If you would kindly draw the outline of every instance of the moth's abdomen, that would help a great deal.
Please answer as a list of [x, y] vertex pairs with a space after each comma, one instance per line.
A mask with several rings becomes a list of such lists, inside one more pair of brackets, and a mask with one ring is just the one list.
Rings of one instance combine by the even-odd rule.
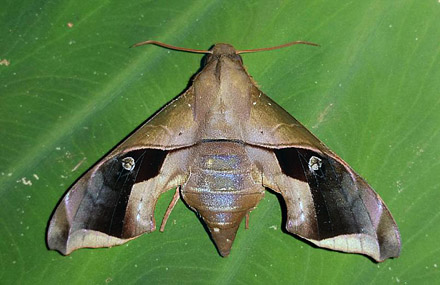
[[261, 184], [256, 184], [252, 179], [251, 174], [252, 168], [242, 144], [233, 142], [225, 141], [223, 142], [211, 142], [203, 143], [199, 146], [200, 150], [199, 155], [197, 155], [191, 168], [191, 173], [188, 181], [182, 189], [182, 195], [185, 202], [199, 214], [208, 227], [220, 253], [224, 256], [228, 255], [237, 230], [244, 216], [256, 206], [264, 194], [264, 189]]

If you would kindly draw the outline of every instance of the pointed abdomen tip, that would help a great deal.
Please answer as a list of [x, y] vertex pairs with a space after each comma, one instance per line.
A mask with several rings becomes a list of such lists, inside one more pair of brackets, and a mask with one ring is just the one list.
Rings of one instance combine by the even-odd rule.
[[238, 226], [230, 228], [224, 228], [214, 227], [210, 228], [211, 235], [214, 242], [221, 256], [224, 257], [228, 256], [230, 253], [231, 248], [237, 231], [238, 230]]

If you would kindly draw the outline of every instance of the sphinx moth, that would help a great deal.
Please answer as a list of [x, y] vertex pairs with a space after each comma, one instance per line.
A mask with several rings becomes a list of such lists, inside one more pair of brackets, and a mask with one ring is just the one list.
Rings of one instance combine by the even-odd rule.
[[156, 229], [154, 211], [159, 195], [176, 187], [176, 192], [161, 226], [162, 231], [171, 210], [181, 197], [191, 209], [198, 213], [206, 225], [221, 256], [228, 256], [240, 222], [256, 207], [268, 187], [281, 195], [287, 207], [286, 230], [321, 247], [339, 251], [364, 254], [379, 262], [400, 254], [400, 236], [397, 225], [383, 201], [360, 176], [293, 117], [258, 89], [242, 63], [241, 53], [273, 49], [299, 43], [315, 45], [307, 42], [295, 42], [272, 48], [237, 51], [229, 44], [217, 44], [207, 51], [179, 48], [153, 41], [147, 41], [135, 45], [153, 44], [184, 51], [207, 53], [206, 63], [189, 88], [155, 115], [81, 177], [68, 191], [56, 209], [49, 224], [47, 238], [48, 246], [66, 255], [79, 248], [109, 247], [121, 244]]

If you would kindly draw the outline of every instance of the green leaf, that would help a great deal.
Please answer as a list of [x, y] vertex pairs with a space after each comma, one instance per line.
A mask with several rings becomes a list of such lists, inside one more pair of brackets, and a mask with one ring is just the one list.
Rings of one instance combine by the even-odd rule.
[[[439, 191], [440, 115], [440, 44], [440, 4], [437, 0], [369, 1], [136, 1], [10, 1], [3, 1], [0, 13], [0, 219], [0, 280], [4, 283], [43, 284], [224, 283], [373, 283], [434, 283], [440, 278], [438, 237], [440, 233]], [[206, 49], [216, 42], [227, 42], [240, 49], [274, 46], [294, 40], [305, 40], [319, 43], [321, 47], [295, 46], [275, 51], [243, 55], [245, 64], [262, 90], [302, 122], [367, 180], [386, 202], [400, 227], [402, 238], [402, 256], [377, 265], [365, 256], [340, 253], [317, 248], [282, 231], [280, 202], [270, 191], [251, 215], [250, 230], [240, 228], [230, 256], [222, 259], [195, 214], [180, 202], [172, 214], [164, 233], [154, 232], [115, 248], [79, 250], [66, 257], [47, 249], [45, 239], [48, 221], [59, 200], [76, 179], [133, 130], [162, 106], [183, 91], [200, 66], [201, 56], [150, 46], [129, 49], [129, 45], [152, 38], [178, 46]], [[171, 192], [161, 197], [156, 213], [159, 222], [172, 196]]]

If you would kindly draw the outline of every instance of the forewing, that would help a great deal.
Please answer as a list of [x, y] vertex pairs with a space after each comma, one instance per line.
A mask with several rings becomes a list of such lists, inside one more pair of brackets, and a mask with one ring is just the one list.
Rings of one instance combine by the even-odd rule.
[[191, 89], [168, 105], [149, 121], [138, 129], [134, 134], [118, 146], [78, 180], [69, 190], [57, 208], [51, 220], [48, 231], [48, 246], [65, 254], [82, 247], [107, 247], [123, 243], [145, 232], [150, 232], [154, 230], [155, 226], [153, 214], [156, 202], [160, 194], [183, 183], [186, 178], [185, 166], [187, 151], [184, 147], [194, 144], [195, 129], [191, 105], [193, 98]]
[[151, 148], [167, 150], [182, 148], [193, 145], [196, 139], [198, 124], [194, 119], [194, 115], [193, 111], [194, 105], [194, 90], [191, 86], [187, 91], [169, 103], [163, 108], [159, 112], [143, 125], [122, 144], [115, 149], [113, 153], [119, 152], [131, 148]]
[[342, 159], [332, 152], [303, 126], [284, 110], [264, 94], [253, 92], [253, 99], [255, 103], [251, 112], [251, 125], [256, 131], [251, 136], [251, 129], [246, 134], [246, 142], [257, 147], [249, 147], [250, 156], [261, 171], [263, 185], [280, 193], [285, 200], [288, 213], [286, 228], [290, 232], [306, 239], [321, 247], [342, 251], [366, 254], [378, 261], [382, 261], [390, 257], [397, 257], [400, 252], [400, 235], [396, 224], [385, 204], [382, 200], [367, 183], [348, 166]]
[[278, 148], [298, 146], [309, 148], [327, 149], [324, 145], [300, 123], [280, 106], [253, 85], [250, 90], [252, 105], [249, 120], [246, 124], [243, 124], [243, 139], [246, 143], [271, 148]]

